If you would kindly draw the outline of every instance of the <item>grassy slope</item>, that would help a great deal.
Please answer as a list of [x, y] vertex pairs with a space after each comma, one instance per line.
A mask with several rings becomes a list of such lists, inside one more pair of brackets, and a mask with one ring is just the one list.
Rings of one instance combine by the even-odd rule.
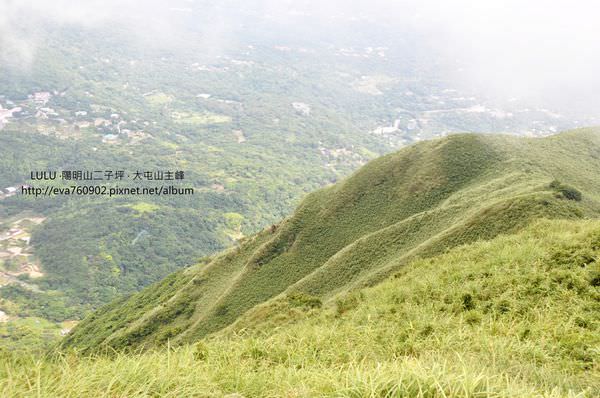
[[[64, 342], [63, 346], [91, 352], [103, 346], [117, 348], [151, 346], [169, 341], [175, 344], [194, 341], [234, 323], [243, 315], [251, 318], [259, 305], [276, 297], [301, 292], [328, 300], [346, 291], [380, 281], [414, 258], [433, 256], [451, 247], [519, 229], [535, 218], [576, 218], [599, 215], [600, 204], [600, 133], [592, 130], [580, 130], [544, 139], [527, 139], [502, 136], [459, 135], [419, 144], [373, 161], [343, 182], [309, 195], [291, 218], [241, 244], [238, 248], [217, 257], [210, 262], [185, 271], [186, 281], [177, 288], [166, 288], [159, 283], [122, 304], [114, 304], [84, 321]], [[554, 178], [583, 191], [583, 202], [567, 200], [548, 186]], [[155, 294], [162, 288], [165, 294]]]
[[295, 321], [273, 320], [240, 332], [221, 332], [192, 346], [186, 345], [172, 350], [88, 358], [70, 355], [54, 361], [7, 357], [0, 371], [0, 395], [9, 397], [25, 395], [51, 397], [91, 396], [130, 397], [144, 396], [185, 397], [226, 396], [305, 397], [314, 396], [378, 397], [596, 397], [600, 387], [600, 221], [558, 221], [538, 221], [519, 233], [459, 247], [436, 257], [413, 261], [383, 283], [344, 295], [318, 309], [294, 299], [261, 306]]

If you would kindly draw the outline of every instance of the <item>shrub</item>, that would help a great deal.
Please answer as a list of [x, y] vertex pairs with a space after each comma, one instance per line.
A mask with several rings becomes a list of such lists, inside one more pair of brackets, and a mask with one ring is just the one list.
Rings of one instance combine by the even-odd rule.
[[572, 245], [570, 246], [557, 247], [552, 254], [550, 258], [550, 265], [557, 266], [564, 268], [577, 267], [584, 267], [595, 262], [596, 256], [595, 252], [587, 246], [581, 245]]
[[589, 282], [591, 286], [596, 287], [600, 287], [600, 266], [599, 266], [589, 272]]
[[568, 185], [563, 184], [556, 180], [555, 180], [550, 183], [549, 188], [561, 194], [565, 198], [569, 200], [578, 201], [582, 201], [582, 193], [575, 188]]
[[200, 341], [195, 344], [194, 351], [194, 358], [197, 360], [202, 361], [207, 359], [209, 353], [207, 344], [202, 341]]
[[505, 299], [503, 299], [496, 305], [497, 311], [502, 314], [506, 313], [510, 311], [511, 306], [509, 301]]
[[180, 326], [176, 326], [178, 327], [171, 327], [165, 328], [165, 330], [159, 333], [159, 334], [156, 339], [159, 343], [163, 343], [175, 337], [184, 331], [184, 328]]
[[352, 293], [339, 298], [336, 300], [336, 304], [337, 314], [341, 315], [346, 312], [355, 308], [359, 305], [360, 301], [362, 298], [362, 293]]
[[571, 200], [580, 201], [582, 200], [582, 196], [581, 192], [574, 188], [570, 187], [564, 187], [560, 192], [562, 193], [565, 198]]
[[462, 303], [462, 307], [466, 312], [475, 308], [475, 304], [473, 296], [469, 293], [464, 293], [461, 299]]
[[288, 301], [292, 307], [319, 308], [322, 306], [322, 301], [317, 297], [305, 293], [299, 292], [297, 293], [293, 293], [288, 296]]
[[574, 319], [574, 324], [579, 327], [584, 328], [590, 328], [591, 324], [592, 324], [586, 317], [580, 316], [576, 316]]
[[434, 328], [431, 324], [427, 324], [421, 331], [419, 336], [426, 337], [432, 334], [433, 333], [435, 329]]
[[464, 319], [467, 324], [474, 325], [480, 323], [482, 318], [481, 314], [477, 311], [475, 310], [471, 310], [467, 312], [466, 311], [465, 317]]

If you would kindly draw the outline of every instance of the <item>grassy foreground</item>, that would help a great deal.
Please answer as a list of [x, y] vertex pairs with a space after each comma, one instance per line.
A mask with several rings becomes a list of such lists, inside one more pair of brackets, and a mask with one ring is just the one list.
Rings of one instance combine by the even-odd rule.
[[221, 397], [312, 397], [329, 396], [358, 397], [597, 397], [600, 387], [600, 221], [539, 221], [519, 233], [459, 247], [435, 258], [413, 261], [392, 277], [374, 287], [360, 290], [323, 305], [315, 297], [292, 295], [264, 306], [264, 321], [246, 328], [232, 327], [192, 345], [137, 354], [116, 354], [86, 358], [73, 354], [43, 359], [17, 357], [7, 353], [0, 368], [0, 396], [77, 397]]

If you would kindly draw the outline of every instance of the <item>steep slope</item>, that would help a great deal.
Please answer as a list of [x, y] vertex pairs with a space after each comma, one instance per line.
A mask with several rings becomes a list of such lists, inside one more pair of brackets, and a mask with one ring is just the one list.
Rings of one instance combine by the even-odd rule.
[[289, 300], [277, 309], [279, 313], [295, 314], [296, 321], [286, 325], [278, 321], [239, 333], [218, 333], [196, 344], [138, 355], [118, 353], [114, 355], [89, 358], [73, 355], [63, 360], [41, 362], [21, 357], [5, 357], [4, 366], [0, 367], [0, 395], [57, 397], [78, 396], [145, 397], [224, 396], [267, 397], [465, 397], [498, 398], [503, 397], [594, 398], [600, 390], [600, 221], [541, 220], [516, 234], [459, 247], [436, 257], [413, 261], [383, 283], [345, 295], [318, 309], [310, 301]]
[[458, 245], [518, 230], [536, 218], [571, 218], [596, 217], [600, 212], [600, 133], [596, 130], [580, 130], [542, 139], [528, 139], [505, 136], [477, 135], [458, 135], [418, 144], [371, 162], [345, 181], [309, 195], [289, 219], [242, 242], [239, 246], [200, 264], [171, 276], [164, 281], [129, 298], [109, 305], [85, 320], [63, 342], [63, 347], [72, 347], [85, 351], [96, 350], [100, 347], [124, 348], [156, 345], [170, 340], [172, 344], [194, 341], [230, 325], [243, 316], [252, 317], [257, 306], [279, 296], [317, 297], [324, 302], [346, 291], [381, 281], [415, 257], [430, 257]]

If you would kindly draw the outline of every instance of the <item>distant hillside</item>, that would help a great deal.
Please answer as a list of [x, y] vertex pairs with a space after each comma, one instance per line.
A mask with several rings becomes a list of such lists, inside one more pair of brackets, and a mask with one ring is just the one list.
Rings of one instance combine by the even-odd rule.
[[596, 130], [579, 130], [541, 139], [530, 139], [491, 135], [456, 135], [415, 145], [371, 162], [346, 180], [307, 196], [291, 217], [264, 231], [240, 242], [239, 246], [171, 276], [139, 293], [111, 304], [88, 317], [63, 340], [62, 346], [89, 352], [108, 347], [119, 349], [157, 346], [169, 342], [173, 345], [196, 341], [237, 322], [241, 325], [283, 315], [269, 312], [263, 304], [273, 305], [290, 297], [316, 303], [332, 301], [349, 291], [381, 281], [415, 259], [439, 255], [452, 247], [517, 231], [537, 218], [574, 219], [599, 216], [600, 212], [600, 132]]

